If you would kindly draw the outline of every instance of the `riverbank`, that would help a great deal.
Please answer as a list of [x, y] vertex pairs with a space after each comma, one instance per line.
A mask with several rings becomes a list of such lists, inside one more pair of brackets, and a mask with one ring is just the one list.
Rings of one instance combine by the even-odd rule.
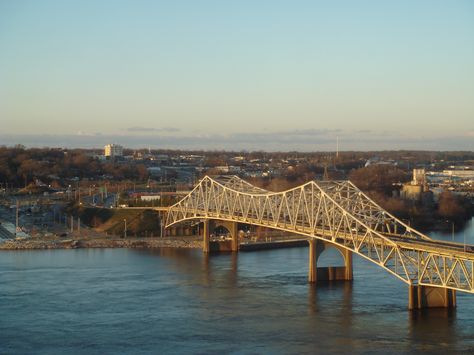
[[66, 249], [89, 248], [160, 248], [164, 247], [177, 248], [202, 248], [202, 238], [192, 237], [177, 237], [155, 238], [126, 238], [102, 237], [100, 238], [36, 238], [17, 240], [7, 240], [0, 244], [0, 250], [19, 250], [42, 249]]
[[[46, 237], [22, 239], [10, 239], [0, 243], [0, 250], [70, 249], [89, 248], [143, 248], [147, 249], [156, 248], [202, 248], [202, 237], [192, 236], [175, 237], [135, 238], [99, 237], [72, 237], [66, 238], [50, 237]], [[240, 250], [245, 251], [252, 251], [307, 246], [307, 242], [306, 238], [289, 239], [285, 238], [274, 238], [274, 240], [268, 241], [246, 241], [240, 244]], [[224, 241], [210, 241], [210, 250], [213, 252], [231, 252], [231, 240]]]

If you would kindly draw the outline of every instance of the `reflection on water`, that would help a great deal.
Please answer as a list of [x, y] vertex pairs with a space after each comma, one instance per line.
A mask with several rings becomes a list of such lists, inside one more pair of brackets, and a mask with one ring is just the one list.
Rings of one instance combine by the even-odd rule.
[[350, 282], [329, 282], [312, 285], [307, 283], [307, 247], [256, 252], [203, 255], [201, 251], [180, 249], [132, 250], [119, 249], [10, 252], [2, 253], [0, 259], [0, 353], [75, 353], [92, 354], [115, 353], [229, 353], [339, 353], [443, 351], [464, 352], [474, 349], [474, 300], [473, 296], [458, 294], [458, 310], [426, 310], [412, 313], [407, 310], [408, 289], [402, 282], [365, 260], [354, 257], [354, 280]]
[[[456, 323], [456, 309], [430, 309], [428, 310], [421, 310], [409, 313], [410, 319], [410, 334], [411, 341], [416, 341], [420, 339], [429, 339], [424, 346], [424, 351], [435, 351], [440, 349], [440, 348], [448, 350], [456, 349], [461, 344], [457, 344], [460, 337], [458, 333], [461, 331], [459, 326]], [[468, 331], [472, 334], [472, 328], [470, 325]], [[469, 346], [472, 347], [472, 342]]]

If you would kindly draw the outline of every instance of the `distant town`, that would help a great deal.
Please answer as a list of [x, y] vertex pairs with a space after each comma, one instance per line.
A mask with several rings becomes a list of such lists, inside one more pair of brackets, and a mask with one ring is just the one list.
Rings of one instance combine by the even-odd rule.
[[5, 239], [39, 236], [68, 236], [71, 232], [122, 236], [128, 232], [128, 237], [164, 236], [162, 222], [149, 210], [122, 210], [128, 208], [167, 207], [179, 201], [203, 176], [235, 175], [269, 191], [283, 191], [310, 180], [350, 180], [387, 210], [411, 225], [426, 231], [435, 230], [459, 230], [474, 216], [474, 152], [389, 151], [371, 152], [276, 152], [181, 151], [146, 149], [132, 150], [117, 144], [108, 144], [102, 149], [26, 148], [20, 145], [12, 147], [0, 147], [0, 192], [2, 208], [0, 212], [1, 232]]

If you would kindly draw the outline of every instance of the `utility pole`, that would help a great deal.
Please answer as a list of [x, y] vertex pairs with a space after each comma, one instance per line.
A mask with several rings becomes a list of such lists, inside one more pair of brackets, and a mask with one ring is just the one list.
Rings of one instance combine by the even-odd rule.
[[124, 238], [127, 238], [127, 220], [125, 219], [123, 219], [124, 223]]
[[464, 229], [463, 233], [464, 245], [464, 252], [466, 252], [466, 234]]
[[323, 180], [327, 181], [329, 180], [328, 171], [328, 165], [329, 164], [325, 163], [324, 168]]
[[16, 225], [15, 232], [15, 236], [16, 238], [17, 234], [19, 227], [19, 202], [17, 198], [16, 203]]
[[163, 221], [165, 218], [165, 212], [161, 212], [160, 215], [160, 238], [164, 237], [163, 236]]

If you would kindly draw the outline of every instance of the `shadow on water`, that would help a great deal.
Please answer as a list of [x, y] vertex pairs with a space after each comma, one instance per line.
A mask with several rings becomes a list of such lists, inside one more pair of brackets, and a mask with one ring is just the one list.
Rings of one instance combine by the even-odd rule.
[[184, 274], [192, 278], [194, 283], [204, 287], [218, 286], [221, 282], [227, 287], [237, 287], [238, 283], [238, 253], [204, 253], [198, 249], [155, 248], [157, 249], [139, 249], [134, 251], [138, 253], [155, 257], [166, 258], [167, 262], [167, 267], [169, 267], [178, 274], [182, 275]]
[[332, 298], [332, 302], [338, 302], [340, 312], [346, 315], [352, 314], [352, 306], [353, 294], [352, 281], [320, 281], [316, 283], [308, 283], [308, 298], [309, 312], [316, 315], [321, 308], [331, 306], [328, 303], [328, 294], [336, 295], [336, 299]]
[[230, 254], [230, 267], [228, 271], [228, 275], [229, 283], [233, 285], [233, 286], [237, 286], [238, 284], [238, 253], [234, 252]]
[[432, 351], [435, 350], [439, 351], [443, 349], [450, 350], [457, 348], [459, 335], [457, 323], [456, 309], [435, 308], [412, 311], [408, 311], [408, 336], [411, 343], [419, 344], [422, 339], [422, 343], [423, 349]]

